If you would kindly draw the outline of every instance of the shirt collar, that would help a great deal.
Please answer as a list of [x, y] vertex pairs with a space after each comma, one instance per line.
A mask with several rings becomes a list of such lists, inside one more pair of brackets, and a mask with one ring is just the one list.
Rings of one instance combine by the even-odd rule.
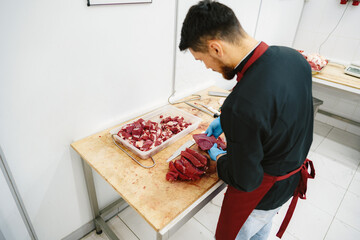
[[252, 55], [254, 51], [259, 45], [261, 42], [260, 40], [255, 47], [250, 51], [247, 54], [239, 63], [234, 69], [235, 73], [236, 72], [242, 71], [241, 70]]

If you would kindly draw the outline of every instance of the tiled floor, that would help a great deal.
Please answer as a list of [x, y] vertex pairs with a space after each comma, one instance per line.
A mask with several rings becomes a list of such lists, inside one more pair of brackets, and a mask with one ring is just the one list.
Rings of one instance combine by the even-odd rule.
[[[360, 240], [360, 136], [355, 135], [316, 121], [314, 133], [314, 140], [308, 157], [314, 162], [316, 170], [316, 180], [308, 180], [307, 200], [299, 200], [295, 213], [282, 239], [287, 240], [318, 240], [322, 239], [329, 240]], [[172, 240], [192, 240], [213, 239], [222, 201], [223, 191], [208, 204], [170, 238]], [[110, 226], [120, 238], [128, 240], [137, 239], [145, 240], [156, 239], [156, 232], [134, 211], [129, 207], [110, 220]], [[278, 239], [275, 235], [287, 210], [288, 202], [274, 218], [272, 231], [269, 240]], [[82, 239], [87, 240], [108, 239], [105, 234], [97, 235], [93, 232]]]

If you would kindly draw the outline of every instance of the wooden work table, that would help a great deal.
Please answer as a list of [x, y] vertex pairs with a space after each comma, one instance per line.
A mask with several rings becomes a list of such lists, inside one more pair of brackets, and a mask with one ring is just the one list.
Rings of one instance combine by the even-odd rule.
[[318, 73], [313, 75], [313, 81], [318, 83], [336, 88], [351, 92], [358, 94], [360, 94], [360, 78], [348, 75], [344, 73], [345, 66], [340, 64], [330, 62], [327, 66], [326, 66]]
[[[206, 130], [209, 124], [214, 118], [209, 115], [191, 107], [182, 102], [174, 106], [189, 112], [199, 117], [203, 120], [197, 129], [153, 156], [156, 164], [153, 168], [147, 169], [141, 167], [114, 144], [109, 131], [125, 123], [123, 123], [98, 133], [75, 142], [71, 144], [72, 148], [80, 155], [84, 162], [92, 168], [114, 188], [124, 200], [144, 218], [158, 233], [163, 229], [167, 228], [179, 216], [202, 197], [206, 193], [215, 186], [225, 185], [218, 179], [215, 167], [215, 162], [212, 163], [211, 171], [204, 175], [200, 180], [188, 182], [179, 181], [171, 183], [167, 181], [165, 177], [168, 170], [168, 164], [166, 161], [181, 145], [192, 138], [192, 134], [200, 133]], [[211, 87], [198, 93], [201, 95], [201, 100], [197, 100], [192, 102], [200, 102], [216, 109], [220, 106], [219, 101], [220, 97], [212, 97], [207, 95], [207, 91], [216, 91], [227, 92], [217, 87]], [[136, 158], [143, 164], [148, 166], [152, 164], [151, 160], [143, 160]], [[95, 210], [94, 219], [98, 214]]]

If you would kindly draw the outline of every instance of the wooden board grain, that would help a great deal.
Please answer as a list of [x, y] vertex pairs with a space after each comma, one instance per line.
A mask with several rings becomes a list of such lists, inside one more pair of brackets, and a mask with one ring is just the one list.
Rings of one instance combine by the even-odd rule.
[[321, 72], [313, 76], [316, 78], [332, 82], [339, 84], [357, 89], [360, 89], [360, 78], [357, 78], [353, 76], [348, 75], [344, 73], [345, 66], [344, 66], [340, 64], [333, 63], [329, 63]]
[[[168, 164], [166, 161], [181, 145], [192, 138], [192, 134], [196, 134], [205, 131], [209, 124], [213, 119], [212, 117], [183, 103], [174, 105], [203, 119], [198, 128], [194, 131], [153, 156], [156, 162], [156, 166], [150, 169], [143, 168], [130, 158], [120, 149], [114, 144], [109, 133], [111, 129], [116, 128], [116, 126], [75, 142], [71, 145], [88, 164], [114, 188], [125, 201], [132, 207], [158, 232], [193, 203], [219, 181], [215, 168], [215, 163], [213, 163], [212, 171], [206, 174], [199, 181], [185, 182], [168, 182], [165, 177], [168, 170]], [[216, 109], [220, 108], [219, 97], [211, 97], [207, 95], [207, 91], [217, 91], [228, 92], [215, 87], [212, 87], [198, 93], [203, 97], [200, 101], [195, 101], [211, 106]], [[152, 165], [151, 160], [144, 160], [137, 158], [139, 162], [145, 165]]]

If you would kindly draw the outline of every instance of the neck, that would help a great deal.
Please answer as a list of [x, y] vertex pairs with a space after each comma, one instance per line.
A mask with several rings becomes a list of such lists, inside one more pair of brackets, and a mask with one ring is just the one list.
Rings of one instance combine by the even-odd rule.
[[259, 42], [255, 39], [248, 35], [240, 39], [236, 45], [233, 45], [229, 48], [231, 48], [229, 52], [230, 56], [229, 55], [230, 62], [230, 66], [233, 68], [235, 68], [244, 58], [247, 55], [254, 49]]

